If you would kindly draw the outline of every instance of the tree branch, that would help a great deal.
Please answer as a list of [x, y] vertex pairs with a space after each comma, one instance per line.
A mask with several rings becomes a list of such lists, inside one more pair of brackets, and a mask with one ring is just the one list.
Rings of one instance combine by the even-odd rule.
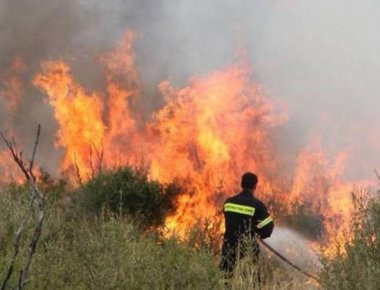
[[378, 180], [380, 181], [380, 175], [376, 169], [374, 169], [374, 172]]
[[38, 127], [35, 141], [32, 156], [30, 162], [29, 169], [29, 171], [33, 176], [34, 179], [33, 171], [34, 161], [36, 153], [37, 148], [39, 141], [41, 129], [41, 125], [39, 123]]

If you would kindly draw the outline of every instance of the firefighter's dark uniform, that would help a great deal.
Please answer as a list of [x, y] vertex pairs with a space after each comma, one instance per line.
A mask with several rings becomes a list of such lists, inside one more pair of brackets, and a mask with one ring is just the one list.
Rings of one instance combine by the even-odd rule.
[[272, 219], [268, 213], [266, 206], [259, 200], [255, 198], [249, 190], [243, 190], [242, 192], [230, 198], [228, 198], [224, 205], [225, 227], [224, 241], [223, 243], [222, 252], [221, 269], [230, 273], [233, 271], [236, 262], [238, 251], [241, 259], [244, 255], [244, 250], [240, 250], [239, 243], [241, 243], [244, 237], [251, 237], [253, 241], [253, 252], [256, 257], [259, 253], [259, 247], [254, 238], [256, 234], [263, 239], [270, 237], [274, 227], [274, 224]]

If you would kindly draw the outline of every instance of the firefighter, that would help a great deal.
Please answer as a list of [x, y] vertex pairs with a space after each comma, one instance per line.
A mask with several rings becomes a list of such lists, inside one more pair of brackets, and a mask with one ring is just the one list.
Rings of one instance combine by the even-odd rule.
[[242, 176], [241, 183], [242, 191], [238, 194], [232, 197], [228, 198], [224, 204], [225, 230], [220, 268], [230, 275], [232, 274], [237, 259], [242, 259], [247, 251], [241, 246], [244, 240], [250, 240], [251, 251], [256, 259], [259, 253], [259, 246], [256, 240], [256, 236], [262, 239], [270, 237], [274, 227], [273, 219], [268, 213], [266, 205], [255, 197], [255, 191], [258, 180], [257, 176], [253, 173], [247, 172]]

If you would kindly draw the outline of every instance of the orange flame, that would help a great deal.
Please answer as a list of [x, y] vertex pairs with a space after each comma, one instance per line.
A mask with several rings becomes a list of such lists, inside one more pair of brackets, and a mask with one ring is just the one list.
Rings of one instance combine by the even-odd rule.
[[[292, 190], [290, 193], [290, 199], [299, 203], [308, 205], [311, 212], [322, 214], [325, 233], [329, 243], [333, 242], [330, 237], [334, 238], [334, 242], [343, 245], [347, 238], [350, 238], [346, 235], [349, 228], [349, 218], [353, 212], [352, 197], [352, 192], [354, 189], [354, 182], [347, 182], [342, 178], [345, 165], [346, 153], [340, 152], [333, 158], [328, 158], [323, 150], [319, 140], [315, 139], [298, 155], [296, 170], [294, 176]], [[288, 210], [292, 213], [292, 208]]]
[[56, 62], [47, 62], [43, 64], [43, 74], [38, 75], [34, 80], [34, 84], [44, 89], [47, 93], [49, 97], [48, 101], [55, 108], [55, 117], [61, 126], [58, 135], [57, 145], [66, 149], [65, 156], [63, 160], [62, 169], [67, 170], [71, 168], [73, 164], [80, 169], [80, 173], [87, 177], [91, 177], [92, 161], [89, 152], [102, 147], [103, 137], [105, 129], [102, 119], [103, 102], [99, 97], [94, 94], [89, 96], [82, 87], [76, 83], [70, 74], [70, 68], [64, 63], [60, 61]]
[[274, 145], [270, 136], [270, 130], [286, 121], [286, 113], [275, 114], [274, 110], [275, 104], [264, 96], [257, 85], [250, 82], [249, 77], [249, 72], [246, 65], [236, 65], [211, 74], [202, 78], [194, 78], [187, 87], [177, 90], [171, 88], [167, 82], [161, 83], [160, 88], [168, 103], [165, 107], [155, 114], [153, 121], [149, 126], [150, 135], [155, 135], [149, 143], [154, 144], [149, 156], [152, 177], [167, 182], [176, 177], [189, 180], [189, 192], [180, 197], [176, 213], [167, 219], [167, 226], [181, 234], [199, 220], [212, 217], [219, 216], [220, 206], [225, 197], [219, 190], [231, 194], [238, 190], [238, 182], [242, 173], [248, 170], [253, 170], [259, 174], [261, 187], [272, 191], [274, 184], [270, 174], [275, 172], [278, 165], [272, 155]]
[[[133, 63], [133, 53], [131, 49], [134, 34], [127, 32], [122, 47], [117, 49], [114, 53], [102, 57], [100, 61], [106, 65], [107, 79], [107, 96], [95, 92], [88, 94], [83, 87], [76, 82], [71, 75], [69, 66], [61, 61], [44, 63], [42, 73], [37, 75], [34, 80], [34, 84], [44, 90], [48, 96], [48, 101], [54, 109], [56, 119], [60, 125], [58, 135], [57, 146], [65, 149], [62, 168], [63, 172], [69, 170], [74, 166], [81, 178], [86, 179], [93, 177], [104, 161], [108, 166], [126, 163], [130, 156], [125, 152], [136, 138], [136, 122], [131, 111], [129, 99], [139, 95], [139, 81]], [[121, 82], [127, 77], [131, 77], [127, 81]]]

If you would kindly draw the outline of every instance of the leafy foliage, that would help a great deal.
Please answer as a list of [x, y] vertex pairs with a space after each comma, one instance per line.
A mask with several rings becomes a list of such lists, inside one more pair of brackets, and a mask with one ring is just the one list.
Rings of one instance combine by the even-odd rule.
[[122, 215], [129, 215], [133, 217], [141, 216], [141, 221], [144, 226], [156, 226], [162, 224], [166, 215], [170, 214], [174, 208], [174, 198], [179, 192], [179, 188], [174, 184], [170, 184], [165, 186], [155, 181], [149, 181], [146, 172], [139, 170], [135, 170], [130, 167], [124, 167], [114, 171], [109, 171], [103, 172], [82, 186], [79, 190], [79, 195], [81, 207], [86, 211], [98, 215], [105, 209], [109, 210], [110, 212]]

